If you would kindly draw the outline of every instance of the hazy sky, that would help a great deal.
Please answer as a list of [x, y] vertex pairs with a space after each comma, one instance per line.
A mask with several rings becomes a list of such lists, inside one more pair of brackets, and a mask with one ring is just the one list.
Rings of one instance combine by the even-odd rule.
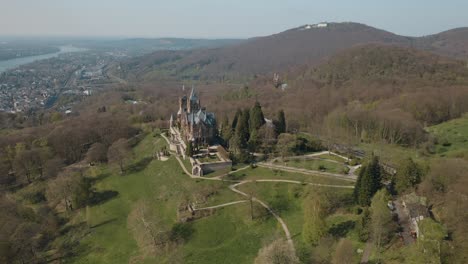
[[273, 34], [297, 26], [324, 21], [342, 22], [347, 21], [359, 22], [404, 35], [417, 36], [431, 34], [456, 27], [468, 26], [468, 0], [325, 0], [321, 1], [309, 0], [239, 0], [232, 1], [216, 0], [43, 0], [0, 0], [0, 35], [46, 35], [89, 36], [150, 37], [182, 37], [225, 38], [248, 37]]

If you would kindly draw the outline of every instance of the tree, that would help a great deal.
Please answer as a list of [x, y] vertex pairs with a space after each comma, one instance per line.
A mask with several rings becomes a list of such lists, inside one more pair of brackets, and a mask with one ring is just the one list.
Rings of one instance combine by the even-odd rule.
[[303, 237], [304, 242], [308, 244], [316, 245], [320, 239], [327, 231], [326, 227], [325, 216], [325, 209], [321, 200], [318, 195], [312, 195], [304, 200], [304, 214]]
[[242, 111], [239, 109], [238, 108], [233, 119], [231, 127], [232, 131], [236, 131], [237, 126], [240, 118], [242, 114]]
[[194, 154], [193, 145], [192, 141], [188, 141], [186, 150], [186, 154], [188, 157], [192, 157]]
[[253, 152], [255, 152], [258, 148], [260, 144], [259, 135], [258, 136], [258, 131], [259, 130], [255, 129], [250, 132], [250, 137], [248, 143], [248, 149]]
[[283, 110], [280, 110], [278, 113], [277, 120], [275, 121], [276, 131], [278, 135], [283, 134], [281, 133], [286, 133], [286, 123], [285, 114]]
[[56, 178], [48, 182], [48, 187], [46, 193], [47, 200], [53, 203], [58, 204], [63, 202], [67, 211], [71, 211], [77, 208], [80, 208], [85, 206], [89, 200], [91, 192], [91, 185], [90, 181], [81, 175], [75, 173], [67, 172], [60, 175]]
[[259, 102], [257, 101], [256, 101], [254, 106], [250, 111], [249, 125], [250, 127], [250, 133], [254, 133], [253, 132], [258, 130], [260, 127], [266, 123], [262, 109]]
[[43, 172], [43, 177], [46, 178], [51, 178], [56, 177], [62, 168], [66, 166], [65, 165], [62, 159], [58, 158], [53, 158], [48, 160], [47, 160], [44, 165]]
[[118, 166], [120, 170], [121, 174], [123, 174], [125, 169], [126, 164], [129, 159], [131, 155], [131, 149], [129, 145], [127, 140], [123, 138], [121, 138], [115, 142], [109, 147], [107, 157], [108, 155], [108, 160], [112, 163], [116, 163]]
[[96, 163], [106, 162], [107, 160], [107, 150], [106, 146], [102, 143], [96, 142], [98, 143], [94, 143], [88, 151], [86, 156], [86, 160], [90, 163], [91, 163], [98, 162]]
[[277, 141], [277, 136], [274, 127], [266, 125], [263, 125], [257, 132], [258, 136], [257, 137], [260, 145], [259, 146], [261, 150], [264, 153], [269, 153], [273, 152], [275, 146]]
[[374, 242], [377, 248], [377, 252], [380, 252], [381, 246], [389, 241], [391, 235], [395, 229], [395, 224], [392, 218], [391, 212], [388, 207], [387, 203], [390, 199], [388, 192], [384, 189], [377, 192], [372, 199], [370, 208], [371, 222], [370, 228], [373, 242]]
[[40, 157], [38, 152], [33, 150], [24, 149], [20, 148], [16, 152], [14, 163], [14, 167], [15, 173], [18, 177], [22, 177], [26, 179], [28, 183], [32, 182], [36, 176], [40, 174], [41, 162]]
[[276, 147], [278, 152], [283, 158], [290, 155], [294, 153], [294, 151], [296, 148], [296, 138], [295, 136], [291, 134], [284, 133], [280, 135], [279, 134], [278, 141]]
[[245, 109], [240, 116], [236, 128], [236, 132], [235, 134], [239, 142], [239, 146], [242, 150], [247, 148], [247, 141], [248, 143], [250, 137], [249, 128], [249, 120], [250, 114], [248, 109]]
[[232, 132], [233, 130], [230, 124], [229, 125], [229, 120], [227, 116], [224, 116], [224, 117], [221, 123], [221, 129], [220, 127], [221, 134], [221, 138], [222, 138], [224, 143], [227, 144], [231, 138], [232, 136]]
[[445, 227], [439, 223], [435, 221], [430, 218], [426, 218], [418, 223], [419, 229], [419, 235], [418, 240], [420, 248], [420, 252], [424, 254], [425, 263], [441, 263], [441, 245], [443, 241], [447, 236], [447, 231]]
[[370, 213], [368, 207], [364, 208], [357, 222], [356, 227], [356, 228], [358, 232], [359, 238], [362, 242], [366, 242], [369, 238], [369, 233], [370, 217]]
[[352, 244], [348, 239], [342, 238], [338, 243], [332, 261], [333, 264], [350, 264], [355, 263], [354, 258], [353, 260], [354, 255], [354, 252]]
[[266, 246], [261, 249], [260, 250], [256, 259], [254, 263], [257, 264], [298, 264], [299, 262], [298, 258], [295, 255], [293, 250], [289, 244], [285, 240], [279, 239]]
[[415, 185], [420, 183], [423, 172], [421, 167], [410, 158], [403, 162], [398, 171], [396, 177], [395, 181], [396, 189], [399, 193], [403, 192], [407, 189], [415, 186]]
[[355, 200], [362, 206], [367, 206], [370, 204], [372, 196], [379, 190], [381, 183], [381, 168], [379, 162], [378, 156], [373, 156], [371, 162], [366, 165], [362, 167], [355, 185], [354, 194]]

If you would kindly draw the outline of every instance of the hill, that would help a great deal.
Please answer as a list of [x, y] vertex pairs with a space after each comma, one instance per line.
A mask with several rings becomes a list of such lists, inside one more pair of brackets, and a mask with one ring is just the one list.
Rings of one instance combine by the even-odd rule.
[[151, 78], [154, 71], [167, 72], [171, 75], [195, 79], [219, 77], [251, 77], [257, 74], [262, 74], [285, 70], [298, 65], [306, 64], [315, 65], [325, 58], [334, 54], [339, 51], [349, 48], [355, 45], [375, 42], [393, 44], [409, 45], [409, 38], [400, 36], [361, 24], [353, 23], [330, 23], [325, 27], [317, 27], [313, 25], [308, 25], [292, 29], [270, 36], [253, 38], [239, 44], [213, 49], [203, 49], [186, 52], [176, 52], [178, 58], [162, 65], [158, 63], [162, 60], [167, 60], [168, 52], [157, 52], [143, 58], [137, 58], [126, 63], [124, 69], [129, 75]]
[[468, 59], [468, 27], [463, 28], [458, 28], [442, 32], [438, 34], [417, 38], [415, 42], [415, 47], [436, 53], [440, 55], [448, 56], [453, 58], [460, 59]]
[[121, 77], [128, 78], [138, 77], [139, 81], [144, 80], [151, 80], [163, 77], [175, 77], [187, 79], [229, 79], [244, 80], [259, 75], [285, 71], [301, 65], [316, 66], [331, 56], [357, 45], [375, 43], [401, 46], [424, 50], [454, 58], [463, 59], [468, 58], [468, 29], [464, 28], [456, 29], [425, 37], [407, 37], [398, 35], [362, 24], [350, 23], [327, 23], [312, 25], [306, 25], [269, 36], [253, 38], [237, 44], [209, 49], [202, 49], [171, 53], [168, 58], [168, 52], [156, 52], [148, 56], [131, 60], [122, 64], [120, 73]]
[[296, 76], [309, 77], [317, 81], [329, 84], [342, 84], [346, 82], [376, 82], [383, 83], [388, 82], [394, 85], [399, 85], [406, 84], [414, 86], [424, 84], [432, 85], [439, 84], [464, 84], [468, 79], [468, 70], [465, 62], [456, 60], [431, 53], [410, 48], [400, 47], [388, 45], [368, 44], [369, 45], [361, 45], [339, 53], [317, 67], [304, 67], [296, 73]]
[[140, 56], [162, 50], [184, 50], [202, 48], [213, 48], [241, 43], [244, 40], [236, 39], [195, 39], [173, 38], [132, 38], [130, 39], [106, 40], [79, 40], [75, 41], [75, 45], [90, 49], [95, 49], [105, 51], [113, 51], [124, 52], [131, 56]]

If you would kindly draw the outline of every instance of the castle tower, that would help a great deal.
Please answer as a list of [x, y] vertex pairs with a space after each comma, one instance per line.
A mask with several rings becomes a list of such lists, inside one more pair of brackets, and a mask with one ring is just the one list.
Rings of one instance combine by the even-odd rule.
[[192, 89], [189, 97], [187, 101], [187, 109], [189, 113], [195, 112], [199, 110], [200, 110], [200, 100], [199, 100], [194, 87], [192, 85]]

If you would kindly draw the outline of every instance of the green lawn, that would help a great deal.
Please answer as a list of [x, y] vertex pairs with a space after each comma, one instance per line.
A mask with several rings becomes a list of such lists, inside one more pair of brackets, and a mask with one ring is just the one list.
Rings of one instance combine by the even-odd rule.
[[208, 155], [198, 159], [201, 163], [205, 163], [216, 162], [220, 161], [220, 160], [217, 155]]
[[[151, 206], [151, 212], [157, 214], [160, 225], [169, 228], [177, 221], [177, 208], [182, 199], [196, 200], [196, 194], [210, 192], [205, 205], [209, 206], [243, 199], [241, 196], [229, 190], [226, 183], [191, 179], [183, 173], [176, 159], [172, 157], [167, 161], [158, 161], [154, 160], [138, 171], [134, 171], [124, 175], [115, 174], [106, 166], [92, 168], [91, 174], [97, 177], [95, 188], [98, 193], [113, 193], [99, 204], [77, 212], [72, 222], [75, 226], [86, 221], [91, 231], [81, 239], [79, 245], [74, 249], [76, 256], [69, 258], [68, 263], [172, 263], [169, 259], [170, 252], [162, 252], [158, 256], [144, 255], [140, 249], [131, 229], [130, 215], [137, 204], [144, 202]], [[245, 204], [239, 204], [218, 210], [211, 216], [196, 220], [193, 224], [194, 232], [193, 237], [186, 243], [177, 248], [177, 254], [182, 254], [183, 263], [251, 263], [264, 242], [269, 240], [280, 231], [275, 218], [269, 218], [262, 220], [251, 221], [249, 207]], [[154, 147], [165, 142], [149, 136], [135, 147], [135, 162], [142, 160], [149, 155]], [[70, 231], [63, 239], [69, 236], [78, 235]]]
[[305, 169], [319, 171], [323, 171], [333, 173], [337, 173], [346, 174], [343, 172], [346, 172], [346, 167], [342, 164], [325, 160], [317, 159], [305, 159], [299, 158], [297, 159], [292, 159], [286, 160], [283, 162], [280, 161], [275, 163], [277, 165], [281, 165]]
[[315, 156], [318, 158], [332, 160], [342, 163], [344, 163], [346, 160], [338, 156], [329, 154], [322, 154], [324, 155]]
[[315, 175], [309, 175], [298, 173], [289, 172], [260, 167], [255, 168], [250, 168], [243, 170], [236, 171], [227, 176], [226, 179], [241, 180], [247, 180], [270, 179], [277, 179], [292, 180], [324, 184], [350, 185], [354, 185], [354, 183], [350, 181], [343, 180], [329, 176]]
[[[286, 223], [290, 231], [297, 249], [310, 247], [303, 242], [302, 233], [302, 229], [304, 221], [303, 202], [311, 192], [314, 195], [318, 194], [326, 195], [325, 199], [329, 199], [335, 208], [330, 211], [326, 219], [329, 237], [333, 237], [336, 243], [340, 237], [345, 237], [352, 241], [354, 248], [363, 248], [364, 244], [358, 240], [357, 232], [354, 227], [354, 223], [359, 217], [351, 212], [353, 207], [352, 200], [352, 190], [340, 189], [325, 189], [321, 187], [313, 187], [294, 184], [280, 183], [264, 183], [259, 182], [255, 183], [249, 183], [239, 186], [239, 189], [247, 193], [253, 193], [253, 195], [262, 200], [275, 210], [283, 219]], [[328, 249], [329, 253], [333, 253], [334, 247]], [[355, 256], [357, 261], [359, 256]]]
[[456, 157], [468, 159], [468, 115], [465, 115], [464, 117], [446, 122], [440, 124], [435, 126], [429, 127], [427, 130], [437, 138], [435, 149], [436, 154], [441, 157]]

